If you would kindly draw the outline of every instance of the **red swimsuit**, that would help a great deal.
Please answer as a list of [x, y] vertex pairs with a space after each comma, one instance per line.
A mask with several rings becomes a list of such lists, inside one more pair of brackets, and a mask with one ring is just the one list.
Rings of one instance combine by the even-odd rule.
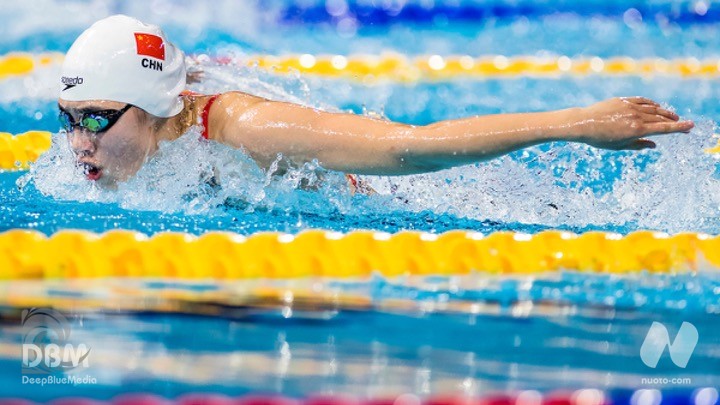
[[219, 93], [210, 97], [204, 107], [201, 115], [203, 128], [202, 137], [209, 140], [209, 117], [210, 109], [215, 100], [219, 97]]

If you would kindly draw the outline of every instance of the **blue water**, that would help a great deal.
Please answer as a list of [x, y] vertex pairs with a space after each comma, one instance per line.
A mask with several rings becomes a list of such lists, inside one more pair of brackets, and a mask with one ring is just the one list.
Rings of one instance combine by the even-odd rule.
[[[253, 0], [240, 3], [229, 0], [221, 0], [212, 8], [191, 0], [147, 3], [140, 0], [72, 0], [65, 2], [47, 2], [38, 8], [44, 8], [43, 16], [39, 18], [35, 7], [7, 7], [0, 11], [0, 15], [7, 23], [7, 33], [0, 45], [0, 53], [15, 51], [65, 51], [79, 33], [94, 21], [111, 13], [123, 13], [160, 24], [181, 48], [190, 53], [374, 53], [384, 50], [392, 50], [405, 54], [423, 54], [427, 53], [480, 55], [489, 54], [515, 55], [540, 53], [601, 56], [672, 57], [684, 56], [700, 58], [718, 56], [718, 39], [715, 33], [720, 9], [710, 2], [686, 1], [598, 1], [586, 2], [564, 1], [434, 1], [436, 7], [423, 10], [418, 1], [411, 1], [391, 19], [378, 17], [394, 13], [382, 4], [402, 4], [406, 2], [374, 2], [377, 7], [365, 7], [373, 2], [351, 1], [346, 13], [338, 18], [329, 15], [323, 1], [304, 2]], [[357, 27], [349, 32], [337, 26], [346, 16], [352, 16]], [[637, 10], [640, 16], [628, 19], [623, 15], [630, 9]], [[699, 2], [708, 7], [704, 15], [699, 15], [696, 10]], [[501, 16], [503, 8], [511, 11]], [[492, 9], [501, 10], [493, 15]], [[369, 13], [360, 12], [364, 7]]]
[[[660, 388], [669, 392], [718, 385], [720, 330], [715, 315], [703, 314], [708, 305], [719, 307], [711, 288], [718, 285], [717, 276], [672, 278], [643, 275], [633, 280], [613, 277], [597, 277], [569, 273], [559, 278], [533, 281], [525, 289], [511, 280], [495, 280], [482, 291], [419, 290], [378, 278], [366, 283], [328, 285], [332, 289], [372, 297], [376, 311], [357, 311], [331, 306], [313, 310], [298, 304], [274, 307], [218, 306], [218, 316], [146, 313], [139, 315], [110, 311], [106, 313], [71, 311], [72, 343], [82, 342], [91, 348], [91, 368], [78, 370], [75, 375], [93, 375], [99, 380], [97, 385], [76, 387], [51, 386], [33, 390], [19, 383], [19, 358], [9, 353], [1, 360], [0, 377], [5, 382], [0, 389], [0, 395], [22, 395], [38, 400], [77, 394], [104, 399], [129, 391], [149, 392], [171, 398], [190, 392], [215, 392], [233, 396], [261, 392], [301, 397], [319, 393], [343, 393], [361, 396], [392, 396], [407, 392], [438, 396], [454, 393], [480, 395], [494, 391], [525, 389], [541, 390], [591, 388], [607, 390], [615, 395], [634, 388]], [[644, 365], [637, 353], [650, 324], [655, 321], [665, 324], [673, 337], [682, 321], [696, 325], [700, 340], [687, 367], [681, 370], [665, 355], [654, 370]], [[6, 307], [0, 344], [16, 344], [22, 336], [15, 314]], [[674, 386], [642, 383], [642, 378], [688, 378], [688, 382]], [[478, 311], [441, 310], [443, 304], [464, 303], [480, 305]], [[616, 293], [624, 290], [628, 298], [648, 300], [641, 310]], [[146, 283], [149, 288], [188, 288], [181, 285]], [[412, 306], [394, 307], [392, 301], [405, 298], [416, 304]], [[692, 300], [680, 310], [676, 299], [681, 293]], [[203, 291], [228, 288], [203, 281]], [[446, 284], [448, 280], [438, 279], [425, 284], [425, 288]]]
[[[651, 372], [638, 358], [613, 352], [641, 344], [635, 337], [652, 321], [635, 318], [591, 321], [569, 317], [564, 324], [539, 318], [519, 319], [508, 317], [449, 315], [408, 316], [354, 312], [341, 312], [326, 320], [283, 319], [278, 312], [257, 313], [232, 321], [216, 318], [146, 314], [142, 316], [118, 315], [84, 316], [81, 337], [93, 345], [94, 358], [107, 364], [93, 368], [96, 373], [124, 373], [117, 383], [72, 388], [49, 386], [31, 393], [27, 386], [17, 384], [19, 367], [16, 359], [2, 361], [3, 387], [0, 396], [27, 394], [37, 400], [46, 400], [61, 395], [81, 395], [106, 399], [123, 392], [149, 392], [172, 398], [188, 392], [216, 392], [233, 395], [255, 392], [278, 393], [300, 397], [312, 392], [371, 392], [384, 386], [403, 387], [395, 392], [422, 392], [424, 370], [428, 370], [427, 384], [433, 387], [445, 378], [459, 387], [468, 377], [475, 385], [474, 390], [533, 388], [543, 390], [551, 388], [604, 388], [603, 379], [610, 379], [626, 390], [638, 385], [641, 377], [661, 376], [671, 378], [679, 375], [694, 378], [693, 386], [711, 385], [717, 379], [710, 373], [720, 365], [717, 359], [698, 354], [681, 374], [668, 359]], [[201, 379], [210, 378], [207, 385], [193, 381], [199, 375], [172, 376], [172, 369], [186, 369], [202, 367]], [[257, 363], [231, 367], [231, 356], [252, 358]], [[591, 364], [593, 369], [592, 379], [573, 375], [572, 369], [585, 369]], [[289, 356], [286, 376], [273, 372], [284, 356]], [[698, 328], [701, 336], [718, 333], [717, 325]], [[163, 369], [150, 365], [161, 358], [174, 359]], [[606, 347], [582, 347], [592, 341], [609, 342]], [[206, 333], [187, 334], [187, 324]], [[122, 364], [112, 358], [113, 351], [124, 355]], [[140, 370], [127, 370], [127, 363], [138, 363]], [[336, 373], [325, 371], [334, 363], [338, 366]], [[511, 382], [506, 378], [517, 369]], [[696, 350], [707, 350], [713, 342]], [[112, 351], [100, 342], [115, 346]], [[370, 370], [374, 363], [379, 370]], [[549, 370], [568, 370], [554, 373]]]

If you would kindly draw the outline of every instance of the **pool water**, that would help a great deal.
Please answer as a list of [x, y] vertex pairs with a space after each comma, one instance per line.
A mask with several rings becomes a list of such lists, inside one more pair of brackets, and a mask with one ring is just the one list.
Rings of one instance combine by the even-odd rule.
[[[475, 274], [469, 279], [412, 280], [377, 277], [360, 281], [320, 280], [321, 289], [367, 298], [371, 307], [304, 308], [285, 305], [224, 307], [215, 317], [184, 310], [177, 313], [100, 311], [80, 306], [69, 309], [74, 339], [92, 347], [96, 385], [79, 387], [49, 386], [40, 389], [20, 383], [19, 312], [5, 299], [13, 289], [44, 294], [92, 295], [92, 289], [51, 283], [38, 290], [9, 282], [0, 282], [0, 396], [20, 396], [40, 402], [73, 394], [106, 400], [122, 392], [150, 392], [170, 398], [189, 392], [216, 392], [231, 395], [260, 392], [300, 397], [320, 393], [374, 397], [412, 392], [425, 396], [459, 393], [478, 396], [491, 391], [593, 388], [621, 392], [638, 388], [660, 388], [668, 391], [720, 386], [720, 323], [720, 280], [714, 268], [687, 275], [599, 275], [565, 272], [515, 278]], [[363, 176], [379, 193], [373, 196], [348, 194], [343, 176], [309, 164], [278, 177], [257, 167], [242, 152], [211, 143], [198, 144], [196, 131], [165, 145], [137, 176], [113, 192], [94, 188], [73, 168], [67, 142], [57, 133], [51, 149], [29, 171], [0, 173], [0, 230], [34, 229], [49, 235], [68, 228], [100, 232], [125, 228], [151, 235], [169, 230], [199, 235], [216, 229], [250, 235], [263, 231], [297, 233], [307, 229], [446, 232], [455, 229], [533, 233], [548, 229], [628, 233], [640, 229], [720, 234], [720, 160], [704, 150], [717, 144], [718, 80], [667, 76], [576, 76], [469, 79], [364, 85], [361, 81], [273, 73], [242, 64], [223, 65], [203, 61], [204, 81], [190, 87], [203, 93], [237, 90], [331, 110], [383, 115], [389, 119], [417, 125], [469, 115], [557, 109], [590, 104], [614, 96], [642, 95], [658, 100], [697, 124], [692, 133], [659, 137], [657, 150], [614, 153], [566, 143], [537, 146], [491, 161], [423, 175], [399, 177]], [[467, 55], [704, 58], [718, 58], [718, 8], [702, 2], [673, 2], [461, 1], [444, 2], [300, 1], [217, 1], [210, 5], [195, 1], [40, 1], [3, 7], [0, 16], [7, 25], [0, 52], [64, 52], [86, 26], [111, 13], [124, 13], [159, 24], [189, 54], [245, 60], [255, 54], [342, 54]], [[28, 76], [0, 78], [0, 132], [57, 131], [55, 82], [60, 67], [53, 64]], [[682, 321], [694, 324], [700, 337], [688, 367], [679, 369], [665, 355], [655, 369], [643, 365], [638, 351], [652, 322], [662, 322], [674, 337]], [[193, 289], [194, 285], [168, 286], [130, 280], [116, 290]], [[244, 292], [248, 285], [203, 281], [205, 288]], [[213, 166], [227, 179], [218, 187], [209, 187], [203, 176]], [[642, 378], [687, 378], [679, 385], [643, 383]], [[300, 188], [301, 182], [316, 186], [314, 192]]]
[[[547, 392], [559, 389], [593, 388], [610, 391], [615, 396], [641, 388], [659, 388], [658, 384], [645, 383], [643, 379], [679, 380], [678, 385], [659, 385], [666, 392], [718, 386], [718, 355], [717, 290], [720, 286], [718, 275], [684, 276], [595, 276], [570, 272], [533, 278], [501, 279], [483, 276], [461, 280], [436, 277], [414, 286], [412, 282], [374, 277], [366, 282], [339, 281], [325, 284], [319, 294], [338, 292], [371, 299], [373, 311], [338, 303], [321, 305], [298, 299], [279, 305], [224, 305], [215, 303], [211, 311], [186, 306], [178, 313], [129, 313], [122, 311], [71, 312], [72, 342], [82, 342], [92, 349], [91, 366], [74, 374], [95, 376], [97, 384], [69, 388], [55, 386], [33, 391], [19, 382], [19, 360], [11, 356], [2, 359], [0, 396], [24, 394], [38, 401], [64, 395], [79, 395], [108, 399], [125, 392], [145, 392], [172, 398], [190, 392], [213, 392], [233, 396], [252, 393], [272, 393], [301, 398], [308, 395], [350, 394], [361, 397], [390, 397], [412, 392], [422, 396], [475, 395], [529, 389]], [[654, 369], [645, 366], [637, 353], [653, 320], [667, 325], [672, 337], [684, 321], [696, 326], [700, 339], [686, 368], [679, 368], [665, 355]], [[162, 290], [230, 290], [238, 303], [250, 287], [242, 283], [217, 285], [209, 280], [189, 287], [170, 282], [122, 282], [123, 290], [144, 289], [157, 294]], [[17, 326], [17, 311], [5, 310], [0, 347], [9, 352], [22, 338], [22, 330]], [[70, 286], [56, 282], [47, 287], [52, 297], [92, 295], [86, 283]], [[301, 288], [302, 282], [287, 282], [285, 288]], [[139, 300], [141, 295], [132, 294], [124, 299]]]

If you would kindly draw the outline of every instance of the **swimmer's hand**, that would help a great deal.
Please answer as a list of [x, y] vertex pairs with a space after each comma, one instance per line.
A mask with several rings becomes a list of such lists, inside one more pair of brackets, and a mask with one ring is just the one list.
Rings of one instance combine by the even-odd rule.
[[677, 114], [664, 108], [657, 103], [647, 98], [641, 97], [629, 97], [625, 98], [614, 98], [597, 103], [588, 107], [579, 109], [581, 123], [577, 137], [572, 137], [567, 140], [580, 141], [594, 147], [613, 150], [639, 150], [656, 147], [655, 142], [644, 138], [645, 136], [683, 132], [689, 132], [694, 126], [693, 121], [680, 121]]

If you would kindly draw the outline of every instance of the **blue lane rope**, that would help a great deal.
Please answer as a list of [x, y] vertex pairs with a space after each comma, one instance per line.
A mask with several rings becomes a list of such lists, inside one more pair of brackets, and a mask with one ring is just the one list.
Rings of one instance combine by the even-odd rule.
[[[428, 9], [418, 4], [407, 4], [396, 7], [390, 7], [368, 3], [359, 4], [350, 0], [343, 9], [332, 9], [324, 1], [307, 5], [289, 5], [279, 11], [279, 22], [290, 23], [315, 24], [327, 23], [335, 24], [346, 18], [353, 18], [360, 26], [379, 26], [400, 23], [432, 23], [439, 20], [450, 22], [475, 22], [498, 18], [505, 19], [521, 17], [543, 17], [558, 13], [571, 13], [583, 16], [599, 16], [623, 18], [626, 12], [631, 11], [634, 19], [641, 15], [644, 21], [660, 21], [680, 23], [713, 23], [720, 22], [720, 6], [714, 5], [709, 1], [700, 1], [692, 3], [659, 3], [653, 4], [625, 2], [574, 2], [560, 1], [549, 4], [533, 4], [521, 2], [517, 4], [483, 4], [437, 5]], [[380, 4], [387, 2], [373, 2]]]

